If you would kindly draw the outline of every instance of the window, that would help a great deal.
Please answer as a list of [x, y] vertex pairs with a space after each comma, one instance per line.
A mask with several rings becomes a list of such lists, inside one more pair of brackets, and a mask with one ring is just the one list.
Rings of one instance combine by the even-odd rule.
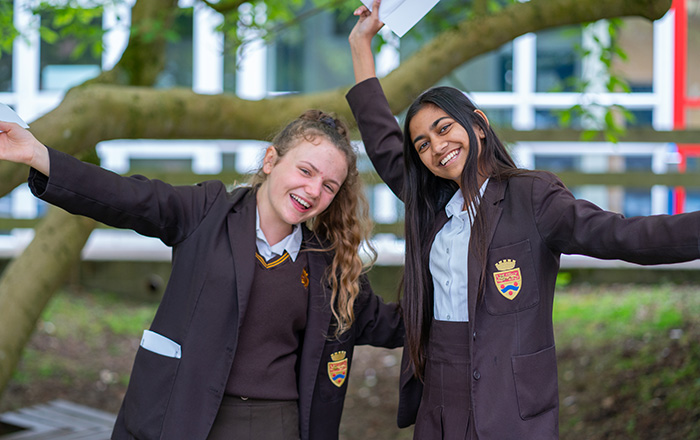
[[168, 42], [166, 48], [166, 57], [165, 68], [160, 74], [156, 82], [156, 87], [166, 88], [171, 87], [192, 87], [193, 81], [193, 8], [183, 8], [175, 20], [172, 31], [178, 36], [177, 40]]
[[579, 48], [581, 44], [581, 29], [577, 27], [566, 27], [557, 29], [539, 32], [537, 33], [536, 86], [536, 92], [565, 91], [571, 91], [575, 89], [571, 81], [581, 75], [581, 57]]
[[457, 69], [445, 79], [447, 84], [457, 88], [471, 92], [512, 92], [513, 88], [513, 45], [511, 41], [500, 48], [480, 56], [464, 64]]
[[[101, 17], [95, 18], [81, 31], [81, 35], [77, 36], [69, 34], [66, 27], [59, 29], [54, 23], [55, 13], [48, 11], [40, 14], [42, 27], [46, 28], [57, 35], [57, 39], [49, 43], [43, 38], [40, 44], [40, 86], [41, 90], [64, 91], [99, 75], [101, 71], [101, 59], [99, 54], [94, 53], [90, 45], [86, 43], [86, 38], [101, 39], [102, 32], [101, 23]], [[75, 27], [74, 23], [68, 27]]]
[[647, 20], [639, 18], [629, 18], [624, 20], [622, 25], [618, 32], [616, 44], [627, 54], [627, 60], [623, 60], [619, 57], [613, 58], [612, 72], [627, 81], [633, 92], [651, 92], [653, 81], [653, 24]]
[[[13, 64], [12, 47], [10, 43], [10, 46], [5, 48], [7, 52], [0, 49], [0, 92], [8, 92], [12, 91], [12, 72]], [[12, 0], [0, 2], [0, 26], [6, 28], [0, 32], [3, 37], [11, 36], [11, 31], [14, 14], [14, 2]]]
[[534, 159], [535, 169], [547, 170], [555, 173], [565, 171], [575, 171], [580, 169], [580, 160], [577, 156], [569, 155], [536, 155]]

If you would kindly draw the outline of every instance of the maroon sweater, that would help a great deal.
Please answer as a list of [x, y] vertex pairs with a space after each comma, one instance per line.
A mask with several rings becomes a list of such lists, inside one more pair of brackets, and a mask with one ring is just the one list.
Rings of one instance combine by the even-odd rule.
[[294, 262], [287, 253], [267, 262], [256, 252], [256, 261], [253, 280], [248, 307], [242, 322], [237, 350], [226, 387], [226, 394], [260, 399], [279, 400], [298, 400], [297, 375], [297, 362], [300, 344], [307, 318], [308, 290], [308, 266], [306, 253], [302, 251]]

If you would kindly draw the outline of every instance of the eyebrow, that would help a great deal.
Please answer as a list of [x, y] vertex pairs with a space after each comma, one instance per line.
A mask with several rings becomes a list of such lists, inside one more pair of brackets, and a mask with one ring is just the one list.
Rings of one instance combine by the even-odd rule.
[[[302, 161], [302, 162], [314, 170], [314, 172], [319, 173], [319, 170], [311, 163], [307, 161]], [[342, 185], [333, 179], [327, 179], [332, 183], [333, 183], [339, 187]]]
[[[431, 125], [429, 129], [429, 131], [431, 131], [435, 129], [441, 120], [450, 118], [450, 116], [443, 116], [434, 121]], [[419, 140], [423, 139], [426, 136], [422, 135], [418, 135], [413, 141], [413, 145], [414, 144]]]

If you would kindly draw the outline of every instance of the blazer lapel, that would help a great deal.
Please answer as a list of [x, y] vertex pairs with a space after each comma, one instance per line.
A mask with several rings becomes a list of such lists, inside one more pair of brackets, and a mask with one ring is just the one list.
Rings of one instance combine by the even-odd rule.
[[[332, 315], [330, 307], [330, 293], [328, 284], [324, 277], [326, 269], [330, 263], [328, 253], [313, 250], [307, 251], [309, 268], [309, 294], [307, 310], [307, 320], [302, 349], [298, 386], [299, 392], [300, 421], [302, 422], [302, 432], [308, 432], [309, 427], [304, 425], [310, 421], [311, 405], [317, 376], [320, 366], [322, 353], [327, 339]], [[304, 226], [304, 244], [301, 248], [312, 249], [317, 249], [321, 247], [313, 234]]]
[[236, 291], [238, 302], [238, 327], [242, 324], [252, 286], [255, 260], [254, 254], [256, 250], [255, 233], [250, 231], [255, 231], [256, 205], [255, 192], [250, 189], [234, 206], [228, 217], [228, 232], [233, 259], [236, 282]]
[[[507, 186], [507, 181], [497, 181], [492, 178], [488, 184], [481, 202], [483, 204], [480, 214], [485, 216], [486, 228], [486, 243], [490, 244], [492, 240], [499, 220], [502, 213], [500, 202], [504, 197], [505, 190]], [[469, 321], [474, 322], [478, 289], [481, 277], [481, 269], [482, 263], [479, 259], [477, 254], [469, 252], [468, 263], [468, 291], [475, 293], [468, 295]], [[470, 239], [473, 239], [473, 234]]]

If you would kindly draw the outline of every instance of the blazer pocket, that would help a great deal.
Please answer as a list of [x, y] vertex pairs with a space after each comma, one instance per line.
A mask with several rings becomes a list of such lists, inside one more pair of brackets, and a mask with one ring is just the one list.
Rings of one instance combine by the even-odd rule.
[[180, 360], [174, 357], [166, 356], [153, 352], [141, 346], [137, 352], [130, 380], [124, 402], [124, 419], [127, 430], [137, 438], [152, 439], [160, 438], [165, 415], [170, 399]]
[[490, 315], [501, 315], [515, 313], [534, 306], [539, 303], [539, 289], [529, 240], [525, 240], [515, 244], [489, 250], [486, 274], [484, 299], [487, 311]]
[[558, 392], [555, 347], [552, 346], [536, 353], [512, 357], [512, 367], [520, 416], [524, 421], [536, 417], [557, 407], [558, 403]]

